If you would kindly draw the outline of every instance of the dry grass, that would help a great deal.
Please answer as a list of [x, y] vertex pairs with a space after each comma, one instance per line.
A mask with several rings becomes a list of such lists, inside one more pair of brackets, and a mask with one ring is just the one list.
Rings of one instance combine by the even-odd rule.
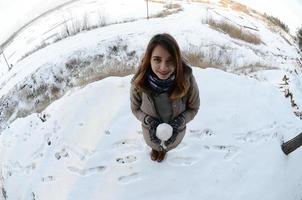
[[[62, 26], [61, 32], [58, 34], [52, 43], [56, 43], [57, 42], [71, 36], [75, 35], [84, 31], [88, 31], [94, 29], [109, 25], [111, 25], [106, 22], [107, 21], [105, 17], [105, 16], [100, 13], [98, 13], [98, 21], [96, 25], [91, 25], [89, 22], [89, 18], [87, 13], [85, 13], [82, 17], [81, 19], [75, 18], [70, 19], [72, 20], [65, 20], [64, 24]], [[18, 61], [18, 62], [29, 56], [39, 50], [51, 44], [51, 43], [47, 43], [43, 42], [22, 56], [21, 57]]]
[[273, 65], [262, 64], [264, 63], [255, 62], [257, 63], [246, 65], [247, 66], [242, 66], [238, 68], [234, 69], [236, 70], [231, 71], [236, 74], [247, 74], [245, 75], [259, 71], [266, 70], [277, 70], [280, 68], [276, 67], [271, 66]]
[[160, 3], [166, 3], [166, 1], [164, 0], [148, 0], [149, 2]]
[[106, 25], [106, 20], [104, 16], [99, 13], [98, 25], [91, 25], [89, 21], [89, 18], [87, 13], [85, 13], [82, 17], [81, 19], [71, 17], [71, 20], [67, 21], [66, 19], [62, 29], [62, 30], [60, 34], [56, 39], [56, 41], [57, 41], [61, 40], [67, 37], [75, 35], [83, 31], [89, 30], [104, 26]]
[[203, 3], [209, 3], [209, 0], [191, 0], [192, 2]]
[[248, 7], [244, 5], [234, 1], [230, 0], [220, 0], [219, 2], [221, 6], [225, 7], [230, 8], [233, 10], [246, 13], [246, 14], [250, 14], [250, 11]]
[[202, 50], [202, 46], [197, 47], [193, 46], [188, 47], [190, 48], [185, 49], [182, 53], [182, 54], [184, 58], [190, 65], [202, 68], [217, 68], [222, 70], [226, 70], [226, 67], [231, 64], [231, 59], [230, 54], [226, 53], [225, 48], [226, 47], [215, 46]]
[[[236, 65], [236, 60], [237, 59], [233, 60], [231, 49], [229, 47], [225, 46], [212, 45], [207, 47], [202, 45], [196, 46], [191, 45], [191, 46], [183, 51], [182, 54], [184, 58], [190, 65], [202, 68], [215, 68], [220, 69], [225, 71], [232, 68]], [[271, 65], [259, 62], [256, 62], [251, 64], [241, 65], [235, 69], [229, 72], [240, 75], [243, 74], [248, 75], [255, 72], [263, 70], [276, 70], [280, 69]]]
[[300, 27], [297, 32], [296, 35], [297, 35], [298, 43], [300, 50], [302, 50], [302, 27]]
[[219, 3], [220, 5], [224, 7], [228, 7], [230, 3], [230, 1], [226, 0], [220, 0]]
[[288, 33], [289, 32], [289, 28], [286, 24], [276, 17], [268, 15], [266, 13], [262, 16], [266, 19], [272, 24], [275, 26], [279, 27], [284, 30], [284, 31]]
[[22, 56], [21, 57], [18, 61], [18, 62], [22, 60], [30, 55], [43, 48], [49, 45], [49, 43], [46, 43], [44, 42], [42, 43], [31, 50]]
[[243, 12], [248, 14], [249, 12], [249, 11], [248, 7], [242, 4], [235, 2], [231, 5], [231, 9], [232, 9], [236, 11]]
[[149, 17], [154, 18], [161, 18], [166, 17], [172, 14], [179, 13], [177, 12], [183, 11], [183, 7], [182, 9], [181, 5], [173, 3], [169, 3], [164, 6], [165, 9], [158, 13]]
[[212, 67], [214, 66], [210, 63], [205, 61], [204, 58], [204, 54], [201, 52], [189, 50], [185, 51], [183, 51], [182, 54], [187, 62], [191, 65], [194, 66], [199, 67], [204, 69], [205, 68]]
[[180, 4], [172, 3], [171, 3], [164, 5], [164, 8], [167, 9], [178, 9], [182, 8]]
[[161, 18], [166, 17], [170, 15], [179, 12], [177, 11], [164, 10], [154, 15], [150, 16], [150, 18]]
[[227, 34], [231, 37], [237, 39], [239, 39], [246, 42], [258, 45], [259, 44], [261, 43], [261, 40], [259, 36], [255, 34], [251, 33], [247, 31], [243, 31], [243, 29], [242, 28], [238, 28], [237, 26], [232, 24], [225, 21], [216, 21], [211, 18], [207, 18], [205, 21], [205, 23], [209, 24], [211, 28], [223, 32]]
[[[24, 117], [34, 112], [41, 112], [51, 103], [65, 94], [69, 90], [74, 87], [82, 87], [92, 82], [97, 81], [109, 76], [126, 76], [134, 73], [139, 59], [136, 51], [129, 49], [127, 44], [121, 39], [107, 47], [107, 51], [102, 54], [98, 54], [94, 56], [89, 56], [85, 58], [81, 58], [76, 56], [67, 61], [61, 69], [52, 66], [40, 68], [31, 75], [27, 77], [23, 80], [23, 84], [17, 84], [7, 95], [0, 97], [0, 132], [11, 122], [20, 117]], [[47, 73], [47, 82], [44, 77]]]

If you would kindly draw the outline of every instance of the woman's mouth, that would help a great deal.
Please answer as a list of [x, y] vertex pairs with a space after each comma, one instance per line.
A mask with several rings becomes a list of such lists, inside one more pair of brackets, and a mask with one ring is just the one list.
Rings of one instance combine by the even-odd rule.
[[160, 75], [165, 76], [169, 74], [169, 72], [158, 72]]

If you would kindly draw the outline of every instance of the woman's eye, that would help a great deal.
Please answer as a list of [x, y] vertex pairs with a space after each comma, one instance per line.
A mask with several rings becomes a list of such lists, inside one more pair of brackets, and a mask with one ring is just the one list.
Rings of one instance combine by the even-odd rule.
[[156, 58], [152, 60], [155, 62], [158, 63], [160, 62], [160, 59]]
[[172, 65], [173, 64], [173, 60], [171, 60], [167, 61], [167, 63], [168, 65]]

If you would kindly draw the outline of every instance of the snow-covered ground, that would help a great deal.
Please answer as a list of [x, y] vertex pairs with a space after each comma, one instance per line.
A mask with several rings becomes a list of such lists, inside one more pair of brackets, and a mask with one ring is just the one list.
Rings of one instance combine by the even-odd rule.
[[[301, 188], [302, 178], [300, 157], [302, 153], [300, 149], [287, 156], [282, 153], [280, 144], [302, 131], [301, 120], [293, 113], [302, 109], [302, 75], [301, 68], [295, 60], [300, 57], [295, 45], [278, 34], [270, 30], [264, 22], [257, 18], [212, 4], [207, 4], [179, 2], [184, 10], [162, 18], [143, 19], [145, 3], [130, 7], [123, 2], [97, 1], [90, 2], [83, 0], [62, 8], [66, 16], [72, 13], [81, 15], [87, 11], [97, 13], [97, 7], [109, 12], [105, 17], [115, 22], [130, 19], [127, 12], [131, 10], [134, 21], [107, 26], [78, 34], [50, 45], [17, 62], [27, 49], [44, 40], [43, 30], [52, 35], [60, 31], [51, 28], [63, 18], [55, 11], [25, 30], [7, 49], [15, 63], [11, 71], [2, 70], [0, 80], [0, 91], [1, 109], [7, 108], [12, 109], [11, 119], [4, 119], [0, 114], [0, 128], [6, 127], [0, 134], [0, 146], [1, 170], [0, 185], [3, 197], [9, 199], [69, 199], [73, 200], [84, 199], [221, 199], [301, 200], [302, 196]], [[178, 148], [168, 153], [167, 159], [161, 164], [150, 161], [149, 149], [143, 141], [140, 124], [130, 112], [129, 92], [131, 75], [123, 77], [110, 77], [84, 86], [76, 83], [76, 77], [70, 77], [67, 65], [73, 59], [87, 60], [102, 73], [111, 68], [106, 65], [114, 60], [127, 60], [129, 53], [135, 55], [127, 62], [136, 67], [147, 43], [154, 33], [168, 32], [176, 38], [182, 50], [197, 49], [212, 58], [222, 58], [223, 64], [217, 67], [226, 70], [193, 68], [200, 90], [201, 106], [198, 115], [188, 126], [188, 130], [184, 140]], [[228, 35], [210, 28], [204, 21], [208, 17], [227, 20], [241, 27], [253, 27], [249, 31], [260, 36], [262, 44], [256, 45], [232, 38]], [[53, 86], [56, 79], [61, 79], [61, 92], [58, 100], [53, 101], [49, 95], [51, 104], [41, 113], [37, 113], [36, 102], [42, 100], [36, 96], [24, 101], [23, 96], [30, 96], [43, 85]], [[155, 14], [164, 9], [164, 4], [150, 3], [151, 13]], [[292, 108], [290, 99], [283, 96], [286, 89], [292, 93], [297, 106]], [[63, 85], [64, 80], [70, 78], [75, 87]], [[123, 49], [114, 55], [113, 47]], [[111, 12], [111, 7], [117, 7], [119, 13]], [[100, 57], [102, 61], [94, 64], [94, 58]], [[24, 118], [18, 117], [20, 109], [23, 111]], [[86, 76], [81, 74], [80, 67], [78, 76]], [[283, 81], [285, 75], [289, 80]], [[47, 93], [48, 89], [40, 91]]]
[[296, 200], [302, 197], [301, 185], [302, 179], [300, 163], [301, 164], [302, 151], [296, 151], [288, 157], [283, 154], [280, 147], [281, 140], [293, 137], [301, 128], [301, 122], [293, 115], [290, 107], [277, 89], [269, 84], [212, 69], [194, 69], [201, 96], [201, 108], [195, 119], [190, 123], [184, 140], [178, 148], [169, 152], [164, 163], [157, 163], [150, 160], [149, 149], [144, 143], [139, 122], [135, 119], [130, 110], [129, 90], [131, 75], [123, 78], [111, 77], [91, 84], [82, 89], [71, 92], [52, 104], [42, 113], [46, 115], [46, 122], [42, 122], [36, 113], [16, 120], [10, 127], [2, 133], [3, 144], [2, 158], [3, 172], [8, 199], [124, 199], [213, 199], [252, 200], [256, 199], [271, 200], [283, 199]]

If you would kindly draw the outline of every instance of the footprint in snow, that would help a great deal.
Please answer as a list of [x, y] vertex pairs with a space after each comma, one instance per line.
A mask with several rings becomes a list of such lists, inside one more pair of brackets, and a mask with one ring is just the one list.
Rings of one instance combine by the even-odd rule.
[[135, 162], [137, 159], [137, 157], [133, 155], [128, 155], [128, 156], [120, 158], [116, 158], [116, 162], [123, 164]]
[[27, 141], [31, 136], [31, 134], [27, 132], [23, 133], [22, 137], [23, 136], [22, 140], [25, 141]]
[[61, 127], [58, 122], [59, 121], [54, 121], [53, 130], [52, 128], [53, 132], [53, 133], [57, 133], [61, 128]]
[[55, 181], [55, 177], [53, 176], [45, 176], [47, 177], [42, 177], [41, 180], [43, 182], [48, 182]]
[[230, 160], [234, 158], [240, 151], [239, 147], [228, 145], [230, 146], [222, 145], [216, 145], [208, 146], [207, 145], [203, 146], [203, 147], [208, 150], [212, 150], [217, 152], [219, 153], [223, 153], [224, 155], [224, 159], [226, 160]]
[[242, 133], [234, 134], [236, 139], [243, 142], [255, 143], [264, 142], [262, 141], [266, 142], [270, 141], [279, 137], [278, 134], [278, 132], [276, 130], [277, 124], [278, 123], [274, 122], [273, 123], [266, 125], [258, 129]]
[[64, 151], [62, 150], [60, 154], [60, 156], [68, 157], [70, 155], [74, 155], [78, 157], [81, 161], [89, 159], [95, 152], [96, 151], [91, 151], [82, 147], [79, 145], [78, 144], [69, 142], [69, 144], [66, 144], [62, 147], [66, 150]]
[[5, 168], [13, 173], [17, 172], [18, 173], [24, 173], [22, 174], [30, 175], [36, 168], [36, 163], [34, 163], [34, 162], [30, 164], [25, 166], [23, 165], [19, 162], [11, 162], [11, 161], [6, 165], [3, 167]]
[[44, 135], [44, 139], [47, 145], [50, 146], [52, 145], [52, 134], [48, 133]]
[[43, 143], [31, 154], [30, 158], [34, 159], [41, 158], [45, 155], [43, 153], [45, 145], [44, 143]]
[[127, 184], [138, 180], [141, 178], [139, 174], [140, 173], [135, 172], [128, 175], [122, 176], [121, 175], [118, 179], [118, 181], [123, 184]]
[[266, 142], [270, 141], [276, 138], [278, 138], [278, 134], [276, 131], [270, 130], [261, 130], [259, 131], [250, 131], [246, 133], [242, 133], [236, 134], [236, 139], [243, 142], [253, 143]]
[[67, 152], [65, 148], [62, 148], [60, 151], [55, 153], [55, 156], [57, 160], [59, 160], [63, 157], [69, 157], [69, 153]]
[[176, 165], [187, 166], [191, 166], [198, 162], [199, 159], [196, 157], [186, 157], [176, 156], [178, 157], [174, 157], [168, 160], [169, 163]]
[[207, 137], [214, 136], [215, 134], [213, 130], [209, 129], [204, 129], [202, 130], [190, 130], [190, 137], [192, 137], [202, 139], [205, 137]]
[[68, 168], [69, 171], [77, 174], [82, 176], [86, 176], [97, 173], [103, 172], [106, 168], [105, 166], [98, 166], [84, 169], [80, 169], [76, 167], [70, 166]]
[[139, 142], [138, 140], [134, 139], [122, 139], [124, 140], [120, 140], [112, 144], [112, 147], [115, 148], [129, 148], [138, 150], [142, 150], [143, 147], [142, 146]]

